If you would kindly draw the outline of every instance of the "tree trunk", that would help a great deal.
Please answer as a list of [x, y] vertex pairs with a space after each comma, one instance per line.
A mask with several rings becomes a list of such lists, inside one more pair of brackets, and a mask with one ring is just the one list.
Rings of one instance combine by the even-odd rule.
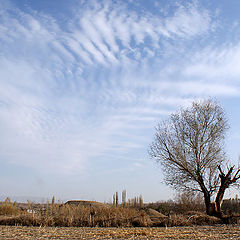
[[204, 198], [206, 210], [206, 214], [209, 215], [213, 214], [212, 213], [212, 208], [210, 199], [210, 195], [209, 192], [205, 191], [207, 192], [204, 192]]
[[227, 174], [224, 174], [219, 165], [220, 176], [219, 174], [220, 180], [220, 186], [215, 199], [215, 211], [214, 215], [217, 217], [222, 218], [222, 211], [221, 206], [223, 198], [225, 191], [229, 186], [229, 185], [235, 181], [235, 176], [232, 180], [231, 178], [231, 174], [233, 170], [233, 167], [232, 167], [229, 169]]
[[227, 187], [225, 187], [221, 185], [218, 192], [215, 200], [216, 213], [220, 218], [222, 215], [222, 211], [221, 206], [224, 194], [225, 191]]
[[234, 167], [232, 167], [228, 170], [227, 174], [224, 174], [224, 173], [219, 165], [218, 168], [220, 172], [219, 176], [220, 178], [220, 186], [217, 193], [214, 203], [211, 203], [211, 195], [204, 183], [202, 176], [199, 173], [198, 178], [198, 182], [202, 191], [203, 195], [204, 193], [204, 198], [206, 210], [206, 214], [210, 216], [214, 216], [219, 218], [223, 220], [228, 220], [228, 217], [224, 216], [222, 212], [221, 206], [223, 198], [225, 191], [229, 186], [237, 181], [240, 177], [240, 168], [238, 168], [233, 177], [231, 177], [233, 170]]
[[204, 199], [206, 210], [206, 214], [212, 216], [215, 209], [214, 209], [212, 204], [211, 201], [211, 197], [210, 193], [206, 187], [203, 180], [202, 176], [199, 173], [198, 176], [198, 182], [202, 191], [203, 195], [204, 195]]
[[[210, 216], [214, 216], [220, 218], [222, 217], [221, 212], [221, 200], [223, 200], [219, 197], [221, 197], [221, 195], [220, 194], [218, 198], [215, 199], [218, 199], [219, 203], [219, 208], [217, 208], [216, 200], [215, 202], [211, 202], [211, 197], [209, 192], [205, 189], [204, 188], [203, 195], [204, 193], [204, 198], [206, 210], [206, 214]], [[224, 191], [225, 191], [224, 189], [223, 193], [224, 195]], [[220, 209], [219, 211], [217, 210]], [[223, 194], [222, 196], [223, 197]]]

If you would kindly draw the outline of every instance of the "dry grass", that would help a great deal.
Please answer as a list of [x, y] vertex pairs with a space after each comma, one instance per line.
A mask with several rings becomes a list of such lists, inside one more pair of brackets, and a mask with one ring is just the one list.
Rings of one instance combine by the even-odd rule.
[[25, 210], [19, 211], [13, 211], [13, 206], [8, 208], [3, 214], [0, 214], [0, 225], [12, 225], [35, 226], [44, 226], [87, 227], [121, 227], [144, 226], [148, 226], [150, 221], [149, 217], [142, 211], [131, 208], [126, 208], [118, 207], [116, 208], [104, 206], [98, 207], [83, 206], [73, 205], [65, 205], [56, 204], [52, 205], [48, 205], [45, 209], [36, 209], [30, 213]]
[[31, 227], [9, 226], [0, 226], [0, 239], [7, 240], [13, 240], [17, 239], [28, 240], [63, 239], [109, 239], [202, 239], [217, 239], [221, 240], [226, 239], [240, 239], [240, 226], [234, 225], [219, 225], [217, 226], [206, 226], [184, 227], [158, 228], [80, 228], [68, 227], [70, 228], [62, 227]]
[[4, 203], [0, 205], [0, 225], [9, 225], [13, 226], [17, 225], [28, 226], [55, 227], [162, 227], [202, 225], [209, 225], [220, 224], [221, 220], [217, 218], [208, 216], [205, 214], [197, 212], [189, 212], [186, 214], [173, 214], [168, 217], [152, 209], [141, 210], [127, 207], [113, 207], [101, 205], [88, 206], [82, 205], [57, 204], [39, 205], [27, 206], [32, 211], [22, 210], [11, 203]]
[[21, 212], [20, 209], [16, 208], [12, 203], [3, 203], [5, 204], [1, 204], [0, 207], [0, 215], [15, 215], [20, 213]]

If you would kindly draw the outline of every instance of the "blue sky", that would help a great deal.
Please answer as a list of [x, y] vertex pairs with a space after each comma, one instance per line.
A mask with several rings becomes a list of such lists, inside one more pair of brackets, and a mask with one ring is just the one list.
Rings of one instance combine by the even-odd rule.
[[163, 178], [160, 168], [149, 157], [146, 150], [153, 139], [155, 125], [181, 106], [187, 106], [195, 99], [214, 97], [218, 99], [226, 111], [231, 127], [227, 136], [226, 149], [230, 160], [236, 164], [240, 153], [239, 147], [240, 137], [239, 123], [240, 83], [240, 2], [236, 0], [204, 1], [174, 1], [158, 0], [114, 1], [40, 0], [0, 0], [0, 127], [1, 131], [0, 140], [0, 184], [1, 194], [7, 196], [21, 196], [50, 198], [53, 194], [58, 199], [85, 199], [103, 201], [109, 201], [114, 192], [127, 189], [128, 198], [142, 194], [145, 201], [154, 201], [172, 198], [175, 194], [162, 183]]

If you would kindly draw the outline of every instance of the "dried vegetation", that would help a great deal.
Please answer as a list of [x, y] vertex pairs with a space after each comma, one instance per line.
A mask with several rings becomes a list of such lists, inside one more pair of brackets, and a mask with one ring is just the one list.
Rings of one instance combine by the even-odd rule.
[[220, 240], [229, 239], [239, 239], [240, 231], [240, 227], [236, 225], [220, 225], [216, 226], [196, 226], [192, 227], [152, 228], [93, 228], [55, 227], [42, 227], [0, 226], [0, 239], [9, 240], [21, 239], [24, 240], [29, 240], [62, 239], [72, 239], [82, 239], [80, 240], [89, 239], [157, 239], [211, 239], [209, 240], [216, 239]]
[[125, 207], [121, 206], [115, 207], [108, 205], [93, 203], [87, 205], [85, 202], [83, 205], [79, 204], [43, 204], [45, 205], [37, 204], [30, 204], [24, 209], [17, 204], [5, 201], [4, 203], [0, 204], [0, 225], [25, 226], [57, 227], [162, 227], [181, 226], [204, 225], [213, 225], [222, 223], [219, 218], [212, 217], [200, 212], [172, 213], [167, 216], [154, 209], [148, 207], [142, 208]]

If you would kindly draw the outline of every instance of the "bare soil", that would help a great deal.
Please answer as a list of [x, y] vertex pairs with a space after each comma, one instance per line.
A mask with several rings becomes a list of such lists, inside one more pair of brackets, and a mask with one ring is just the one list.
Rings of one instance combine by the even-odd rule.
[[72, 240], [77, 239], [81, 240], [88, 239], [202, 239], [221, 239], [240, 239], [240, 225], [219, 225], [217, 226], [201, 226], [185, 227], [153, 228], [92, 228], [56, 227], [34, 227], [12, 226], [0, 226], [0, 239], [7, 240], [21, 239], [22, 240], [28, 240], [63, 239], [70, 239]]

